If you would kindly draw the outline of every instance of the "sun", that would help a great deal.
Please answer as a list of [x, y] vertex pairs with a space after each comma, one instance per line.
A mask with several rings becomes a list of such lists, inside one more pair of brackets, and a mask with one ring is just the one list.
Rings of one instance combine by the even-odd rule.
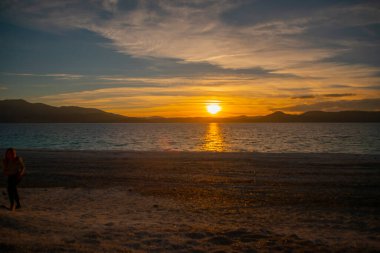
[[219, 104], [208, 104], [206, 107], [208, 112], [211, 114], [215, 115], [216, 114], [221, 111], [221, 108]]

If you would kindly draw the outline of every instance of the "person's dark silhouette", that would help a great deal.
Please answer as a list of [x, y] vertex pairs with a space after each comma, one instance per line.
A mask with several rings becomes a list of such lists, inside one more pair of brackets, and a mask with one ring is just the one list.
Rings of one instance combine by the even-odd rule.
[[21, 180], [25, 173], [25, 167], [22, 158], [17, 156], [14, 148], [8, 148], [5, 153], [5, 156], [3, 160], [4, 173], [8, 178], [7, 183], [7, 187], [8, 195], [10, 203], [10, 210], [13, 211], [16, 209], [22, 208], [21, 207], [20, 201], [17, 189], [17, 185]]

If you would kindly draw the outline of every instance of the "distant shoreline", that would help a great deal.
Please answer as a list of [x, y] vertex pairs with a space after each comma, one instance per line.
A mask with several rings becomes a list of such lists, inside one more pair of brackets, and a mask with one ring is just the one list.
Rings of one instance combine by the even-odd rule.
[[[354, 156], [367, 156], [380, 157], [380, 153], [347, 153], [339, 152], [335, 153], [329, 152], [276, 152], [242, 151], [188, 151], [166, 150], [132, 150], [110, 149], [64, 149], [42, 148], [19, 148], [15, 147], [19, 153], [25, 152], [48, 153], [87, 153], [91, 154], [96, 153], [120, 154], [125, 155], [167, 155], [171, 154], [176, 155], [180, 155], [192, 157], [195, 157], [211, 155], [223, 157], [223, 156], [230, 157], [244, 157], [248, 156], [259, 157], [294, 157], [308, 157], [333, 156], [337, 157]], [[0, 147], [0, 151], [3, 150], [5, 151], [8, 147]]]
[[21, 99], [14, 99], [12, 100], [0, 100], [0, 122], [18, 123], [114, 123], [265, 123], [271, 123], [316, 122], [380, 122], [380, 111], [340, 111], [336, 112], [316, 111], [309, 111], [299, 114], [288, 114], [281, 111], [277, 111], [264, 116], [249, 116], [245, 115], [226, 117], [162, 117], [158, 116], [146, 117], [131, 117], [108, 112], [93, 108], [86, 108], [74, 106], [66, 106], [56, 107], [41, 103], [31, 103]]
[[[271, 157], [280, 158], [309, 158], [332, 157], [338, 159], [352, 157], [367, 157], [380, 158], [380, 154], [358, 153], [339, 153], [317, 152], [262, 152], [242, 151], [238, 152], [234, 151], [180, 151], [172, 150], [160, 151], [145, 150], [147, 151], [133, 150], [110, 150], [72, 149], [30, 148], [19, 148], [16, 150], [20, 153], [66, 153], [95, 154], [113, 155], [134, 156], [144, 155], [153, 156], [173, 155], [178, 157], [201, 158], [211, 156], [223, 158], [273, 158]], [[2, 149], [5, 150], [4, 146]]]
[[343, 122], [323, 122], [319, 121], [311, 122], [220, 122], [214, 121], [216, 122], [209, 121], [211, 122], [0, 122], [0, 124], [321, 124], [319, 123], [326, 124], [379, 124], [380, 122], [373, 122], [357, 121], [349, 122], [351, 121]]

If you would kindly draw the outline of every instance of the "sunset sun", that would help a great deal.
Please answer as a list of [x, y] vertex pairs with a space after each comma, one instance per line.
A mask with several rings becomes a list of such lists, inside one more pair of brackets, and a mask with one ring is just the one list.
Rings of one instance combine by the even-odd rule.
[[220, 105], [216, 104], [210, 104], [206, 106], [207, 110], [209, 113], [214, 115], [221, 111], [221, 109]]

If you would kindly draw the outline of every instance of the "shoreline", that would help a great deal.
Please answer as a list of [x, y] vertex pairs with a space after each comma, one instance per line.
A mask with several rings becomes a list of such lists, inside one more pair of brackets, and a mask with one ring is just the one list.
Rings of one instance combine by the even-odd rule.
[[282, 121], [275, 121], [277, 122], [269, 121], [247, 122], [232, 121], [228, 122], [213, 121], [197, 122], [180, 122], [182, 121], [175, 122], [171, 122], [166, 122], [0, 122], [0, 124], [379, 124], [380, 121], [288, 121], [290, 122]]
[[[73, 152], [96, 153], [116, 153], [125, 154], [129, 153], [134, 154], [144, 153], [149, 154], [162, 154], [167, 153], [178, 154], [197, 155], [208, 154], [231, 155], [247, 155], [270, 156], [274, 155], [287, 156], [296, 156], [300, 155], [311, 156], [318, 156], [316, 155], [325, 156], [335, 156], [333, 155], [342, 156], [376, 156], [380, 157], [380, 153], [345, 153], [339, 152], [335, 153], [329, 152], [271, 152], [249, 151], [192, 151], [182, 150], [184, 151], [176, 150], [133, 150], [111, 149], [103, 149], [105, 150], [97, 149], [63, 149], [41, 148], [17, 148], [17, 152], [58, 152], [56, 153], [65, 152]], [[6, 150], [6, 148], [0, 148], [1, 149]]]
[[[300, 153], [202, 152], [86, 151], [61, 151], [21, 149], [17, 153], [24, 158], [27, 174], [19, 188], [23, 208], [12, 213], [4, 208], [0, 210], [0, 250], [11, 252], [94, 252], [98, 251], [113, 252], [271, 252], [280, 251], [303, 252], [307, 251], [320, 252], [370, 252], [379, 251], [380, 206], [377, 201], [380, 197], [380, 155]], [[9, 205], [4, 195], [0, 204]], [[6, 180], [1, 180], [0, 185], [4, 190]]]

